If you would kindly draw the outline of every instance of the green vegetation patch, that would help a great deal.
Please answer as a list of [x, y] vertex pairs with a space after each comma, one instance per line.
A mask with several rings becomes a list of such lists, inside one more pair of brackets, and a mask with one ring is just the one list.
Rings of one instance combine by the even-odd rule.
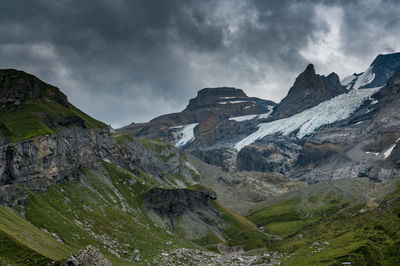
[[[111, 164], [104, 164], [104, 171], [98, 170], [86, 170], [80, 181], [73, 180], [61, 185], [53, 185], [44, 193], [30, 196], [25, 209], [27, 219], [36, 226], [57, 234], [64, 240], [65, 244], [76, 250], [90, 244], [100, 249], [113, 264], [124, 265], [136, 259], [133, 255], [135, 249], [139, 250], [142, 263], [149, 262], [163, 250], [167, 252], [172, 249], [182, 247], [193, 247], [194, 245], [187, 241], [182, 240], [169, 233], [163, 228], [154, 224], [141, 208], [142, 198], [150, 188], [141, 178]], [[165, 243], [172, 241], [170, 245]]]
[[0, 205], [0, 262], [29, 264], [36, 262], [40, 262], [49, 258], [56, 260], [67, 258], [67, 257], [76, 250], [60, 242], [46, 233], [40, 230], [21, 217], [4, 207]]
[[72, 126], [84, 126], [90, 128], [105, 128], [104, 124], [92, 118], [75, 107], [71, 104], [64, 106], [49, 98], [44, 98], [44, 100], [32, 99], [26, 99], [23, 103], [16, 105], [7, 105], [0, 110], [0, 133], [5, 137], [9, 138], [11, 142], [16, 142], [36, 136], [55, 133], [60, 129]]
[[214, 205], [218, 211], [222, 214], [223, 219], [228, 225], [224, 232], [224, 236], [228, 245], [232, 246], [236, 246], [243, 245], [244, 250], [248, 250], [258, 248], [265, 247], [267, 241], [269, 241], [268, 237], [262, 232], [255, 227], [255, 225], [245, 218], [227, 209], [218, 203], [214, 201]]
[[167, 162], [172, 158], [178, 154], [179, 154], [179, 151], [172, 145], [168, 143], [156, 140], [152, 140], [140, 139], [140, 143], [148, 149], [154, 152], [154, 154], [164, 162]]

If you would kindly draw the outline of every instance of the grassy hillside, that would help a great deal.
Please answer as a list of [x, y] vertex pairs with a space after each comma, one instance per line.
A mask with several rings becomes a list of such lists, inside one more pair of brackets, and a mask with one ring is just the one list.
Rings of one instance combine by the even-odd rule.
[[[142, 208], [142, 200], [144, 195], [153, 185], [147, 180], [153, 178], [146, 175], [136, 176], [112, 164], [104, 163], [102, 167], [95, 170], [85, 170], [79, 181], [73, 180], [63, 184], [52, 185], [46, 192], [37, 194], [31, 193], [25, 207], [13, 210], [24, 215], [26, 220], [3, 207], [0, 208], [0, 262], [9, 263], [36, 264], [50, 259], [61, 261], [85, 246], [90, 244], [100, 249], [111, 262], [116, 265], [135, 264], [139, 253], [140, 263], [145, 264], [151, 262], [157, 255], [179, 248], [211, 248], [205, 240], [192, 242], [181, 237], [168, 229], [154, 223]], [[244, 218], [216, 204], [216, 206], [229, 226], [224, 233], [228, 245], [244, 245], [245, 249], [265, 246], [264, 241], [265, 235], [255, 228], [253, 224]], [[213, 243], [215, 252], [217, 243], [224, 243], [219, 239]]]
[[21, 217], [15, 214], [10, 210], [0, 206], [0, 262], [5, 263], [27, 265], [37, 265], [44, 262], [48, 262], [50, 258], [56, 260], [65, 258], [76, 250], [58, 241], [46, 233], [40, 230]]
[[[192, 244], [179, 239], [172, 234], [154, 224], [141, 209], [141, 199], [149, 188], [140, 177], [135, 176], [113, 165], [105, 164], [104, 171], [87, 170], [80, 181], [73, 180], [62, 185], [53, 185], [47, 192], [36, 195], [31, 195], [25, 209], [26, 217], [31, 223], [40, 228], [45, 228], [50, 232], [56, 233], [64, 240], [65, 244], [75, 249], [79, 249], [89, 244], [99, 248], [112, 262], [118, 265], [134, 261], [137, 257], [132, 257], [136, 249], [140, 251], [141, 261], [149, 261], [162, 250], [191, 245]], [[167, 241], [171, 241], [172, 245], [167, 245]]]
[[74, 126], [81, 126], [91, 128], [100, 128], [105, 127], [105, 125], [82, 112], [71, 104], [64, 106], [49, 98], [45, 98], [44, 102], [37, 99], [29, 99], [16, 106], [6, 106], [0, 109], [0, 134], [13, 142], [17, 142], [26, 139], [39, 135], [52, 134], [63, 128]]
[[0, 136], [9, 140], [9, 141], [16, 142], [39, 135], [52, 134], [63, 128], [74, 126], [92, 128], [101, 128], [107, 126], [102, 123], [94, 119], [81, 111], [68, 102], [67, 97], [57, 88], [40, 80], [34, 76], [24, 72], [11, 69], [0, 70]]
[[[352, 265], [398, 265], [400, 261], [400, 189], [394, 181], [379, 185], [360, 180], [343, 180], [337, 182], [337, 186], [333, 185], [331, 190], [327, 190], [326, 184], [320, 184], [298, 193], [290, 193], [293, 198], [288, 199], [288, 195], [269, 206], [256, 211], [249, 215], [249, 219], [255, 222], [263, 224], [267, 232], [276, 234], [286, 238], [282, 241], [273, 243], [270, 248], [291, 254], [282, 264], [287, 265], [339, 265], [343, 262], [352, 262]], [[349, 200], [349, 195], [353, 200]]]

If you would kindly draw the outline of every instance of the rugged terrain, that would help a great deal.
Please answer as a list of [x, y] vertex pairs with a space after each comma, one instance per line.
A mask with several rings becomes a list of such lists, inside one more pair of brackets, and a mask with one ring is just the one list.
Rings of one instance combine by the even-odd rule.
[[54, 260], [56, 264], [73, 265], [97, 264], [102, 265], [334, 265], [350, 262], [357, 265], [399, 265], [400, 193], [399, 185], [400, 163], [400, 71], [396, 70], [398, 54], [378, 56], [372, 64], [372, 74], [359, 86], [360, 81], [352, 80], [351, 88], [334, 73], [327, 76], [318, 75], [312, 65], [307, 66], [294, 83], [287, 96], [279, 104], [248, 96], [240, 89], [224, 87], [201, 89], [182, 112], [160, 116], [147, 123], [129, 125], [115, 131], [74, 107], [60, 90], [25, 72], [8, 69], [0, 72], [0, 264], [39, 265]]

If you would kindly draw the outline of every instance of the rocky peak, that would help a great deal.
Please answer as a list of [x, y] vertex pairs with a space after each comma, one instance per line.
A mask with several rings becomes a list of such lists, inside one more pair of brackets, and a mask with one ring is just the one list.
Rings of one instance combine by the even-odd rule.
[[385, 54], [386, 55], [381, 54], [377, 56], [370, 66], [374, 75], [374, 79], [369, 83], [362, 87], [364, 88], [370, 88], [377, 87], [385, 85], [389, 78], [393, 76], [396, 72], [400, 70], [400, 51], [399, 53]]
[[384, 86], [388, 81], [396, 72], [400, 70], [400, 51], [399, 53], [385, 54], [379, 54], [365, 71], [359, 74], [354, 74], [350, 76], [343, 78], [342, 83], [346, 86], [348, 90], [356, 89], [371, 88]]
[[341, 84], [338, 75], [334, 73], [329, 74], [327, 77], [316, 74], [313, 64], [309, 64], [306, 68], [296, 79], [293, 86], [290, 89], [288, 94], [274, 109], [274, 113], [273, 115], [275, 119], [285, 118], [317, 105], [322, 102], [330, 99], [347, 91]]
[[59, 89], [44, 82], [32, 75], [25, 73], [25, 72], [12, 69], [6, 69], [4, 70], [0, 70], [0, 104], [13, 103], [17, 104], [28, 98], [37, 99], [42, 99], [45, 97], [49, 97], [55, 100], [62, 105], [66, 106], [68, 102], [67, 98]]
[[231, 100], [233, 99], [240, 100], [248, 98], [246, 94], [241, 89], [237, 89], [232, 87], [218, 87], [214, 88], [205, 88], [197, 92], [197, 97], [190, 99], [189, 103], [186, 110], [193, 110], [207, 105], [219, 103], [224, 101], [222, 100]]

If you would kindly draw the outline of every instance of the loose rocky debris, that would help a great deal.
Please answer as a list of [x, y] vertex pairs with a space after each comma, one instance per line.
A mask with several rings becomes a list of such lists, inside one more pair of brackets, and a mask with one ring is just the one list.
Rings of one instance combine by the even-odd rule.
[[90, 266], [94, 265], [99, 266], [110, 266], [112, 265], [104, 256], [98, 249], [90, 245], [88, 245], [82, 249], [77, 253], [70, 256], [64, 264], [64, 266]]
[[235, 254], [229, 255], [225, 255], [217, 254], [212, 252], [189, 249], [185, 248], [181, 248], [173, 251], [169, 253], [164, 252], [155, 259], [153, 265], [197, 265], [201, 266], [210, 265], [230, 265], [234, 266], [261, 265], [280, 265], [280, 262], [283, 258], [285, 256], [276, 252], [268, 252], [261, 255], [250, 256], [244, 255]]

